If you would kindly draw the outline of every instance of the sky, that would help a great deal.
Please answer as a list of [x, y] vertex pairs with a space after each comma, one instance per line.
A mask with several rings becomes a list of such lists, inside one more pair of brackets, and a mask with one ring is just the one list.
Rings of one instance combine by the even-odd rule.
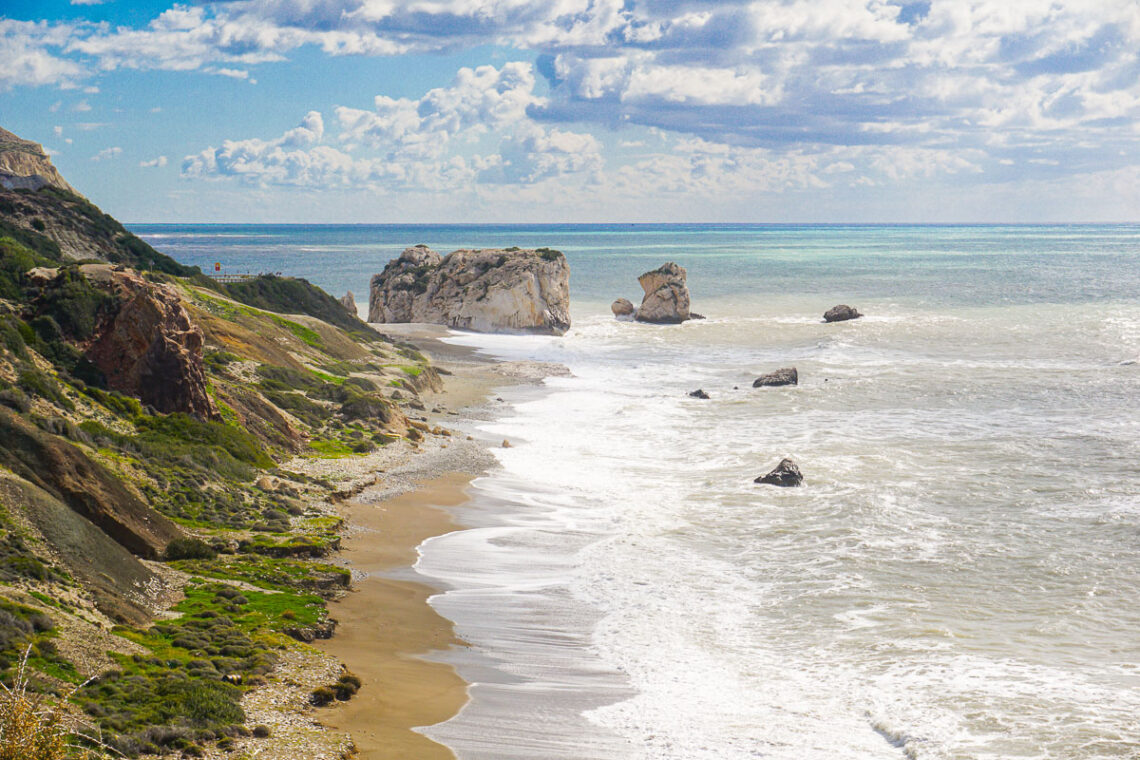
[[1140, 0], [261, 0], [173, 3], [162, 0], [0, 0], [0, 126], [44, 145], [68, 181], [106, 211], [127, 222], [469, 223], [474, 222], [1140, 222]]

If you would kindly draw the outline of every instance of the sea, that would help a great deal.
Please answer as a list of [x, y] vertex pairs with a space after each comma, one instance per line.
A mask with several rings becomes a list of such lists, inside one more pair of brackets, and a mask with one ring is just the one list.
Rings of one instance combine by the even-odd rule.
[[[565, 251], [571, 267], [571, 329], [564, 337], [456, 334], [451, 340], [501, 358], [562, 362], [572, 374], [502, 389], [496, 417], [469, 424], [482, 439], [513, 444], [492, 449], [499, 463], [471, 486], [471, 503], [458, 513], [468, 528], [423, 543], [415, 570], [442, 590], [431, 601], [470, 646], [443, 655], [471, 684], [471, 701], [455, 718], [421, 730], [467, 760], [501, 758], [725, 760], [970, 760], [1140, 758], [1140, 226], [594, 225], [470, 226], [215, 226], [142, 224], [132, 230], [184, 263], [231, 272], [275, 272], [307, 278], [338, 296], [348, 289], [366, 306], [369, 277], [407, 246], [424, 242], [435, 249], [545, 246]], [[707, 319], [666, 327], [616, 321], [608, 305], [619, 296], [639, 303], [638, 275], [669, 260], [687, 268], [693, 308]], [[785, 489], [753, 483], [786, 456], [800, 465], [804, 486]], [[759, 374], [795, 366], [798, 386], [752, 388]], [[863, 319], [825, 325], [823, 311], [841, 302], [860, 309]]]

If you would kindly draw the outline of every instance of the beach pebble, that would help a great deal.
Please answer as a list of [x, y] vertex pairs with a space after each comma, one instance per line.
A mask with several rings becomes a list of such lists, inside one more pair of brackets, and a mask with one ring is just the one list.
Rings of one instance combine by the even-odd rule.
[[501, 445], [503, 449], [504, 448], [512, 448], [512, 446], [508, 439], [504, 439]]

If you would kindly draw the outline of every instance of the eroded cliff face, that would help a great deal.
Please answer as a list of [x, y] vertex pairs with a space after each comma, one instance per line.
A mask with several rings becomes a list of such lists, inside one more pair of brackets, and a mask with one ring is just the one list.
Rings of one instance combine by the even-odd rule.
[[[91, 264], [78, 267], [79, 272], [91, 285], [109, 295], [110, 306], [101, 314], [93, 334], [81, 344], [84, 356], [106, 377], [107, 387], [138, 399], [162, 413], [182, 412], [204, 419], [217, 419], [218, 412], [209, 394], [203, 359], [203, 332], [192, 322], [175, 288], [148, 281], [134, 271], [106, 264]], [[49, 289], [55, 279], [64, 276], [59, 270], [41, 269], [33, 272], [33, 281]]]
[[39, 144], [22, 139], [0, 127], [0, 187], [9, 190], [37, 190], [49, 185], [75, 194], [75, 192], [56, 169], [43, 149]]
[[407, 249], [382, 272], [372, 278], [369, 303], [369, 321], [381, 323], [425, 322], [481, 332], [521, 332], [561, 335], [569, 328], [569, 266], [563, 254], [549, 249], [525, 250], [511, 249], [459, 250], [444, 257], [423, 245]]
[[147, 506], [112, 473], [73, 444], [57, 436], [49, 435], [10, 410], [0, 407], [0, 437], [6, 442], [0, 453], [0, 466], [47, 492], [92, 523], [113, 540], [133, 553], [149, 558], [157, 558], [170, 540], [181, 534], [176, 525]]
[[120, 306], [84, 354], [107, 378], [109, 387], [134, 396], [163, 413], [184, 412], [200, 418], [217, 418], [218, 412], [209, 394], [202, 353], [203, 333], [191, 320], [174, 288], [149, 282], [133, 271], [117, 269], [107, 265], [89, 265], [80, 268], [94, 283], [113, 292]]

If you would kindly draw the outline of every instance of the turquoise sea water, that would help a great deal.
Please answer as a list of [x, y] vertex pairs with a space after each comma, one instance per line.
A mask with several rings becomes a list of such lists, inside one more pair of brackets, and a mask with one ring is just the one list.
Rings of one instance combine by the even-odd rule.
[[[305, 276], [338, 295], [350, 288], [365, 302], [368, 278], [408, 245], [425, 242], [443, 253], [458, 247], [546, 246], [564, 250], [570, 260], [573, 328], [564, 337], [459, 335], [454, 339], [505, 358], [562, 362], [574, 375], [503, 391], [502, 413], [473, 431], [514, 445], [493, 450], [500, 466], [475, 483], [466, 529], [425, 543], [417, 569], [447, 587], [433, 602], [473, 647], [455, 656], [473, 697], [459, 717], [424, 731], [453, 747], [460, 758], [743, 759], [1091, 760], [1140, 757], [1140, 577], [1140, 226], [691, 226], [657, 227], [134, 227], [153, 245], [187, 263]], [[709, 319], [663, 328], [615, 321], [607, 305], [619, 295], [638, 301], [637, 275], [670, 259], [687, 267], [694, 308]], [[786, 455], [797, 461], [807, 480], [801, 489], [778, 489], [751, 483]], [[798, 367], [799, 386], [752, 390], [752, 378], [782, 366]], [[821, 313], [838, 302], [854, 305], [868, 316], [853, 323], [822, 324]], [[698, 387], [711, 394], [707, 402], [687, 396]]]
[[220, 261], [226, 272], [278, 272], [307, 278], [338, 296], [350, 288], [359, 297], [367, 292], [369, 277], [408, 246], [423, 242], [442, 253], [460, 248], [553, 247], [566, 252], [572, 265], [572, 298], [576, 304], [609, 303], [620, 291], [633, 298], [637, 275], [669, 259], [687, 267], [695, 303], [726, 300], [742, 295], [808, 292], [852, 298], [900, 298], [917, 303], [981, 305], [1078, 302], [1134, 298], [1140, 287], [1140, 225], [979, 226], [703, 225], [380, 226], [366, 225], [133, 225], [132, 230], [178, 260], [210, 270]]

